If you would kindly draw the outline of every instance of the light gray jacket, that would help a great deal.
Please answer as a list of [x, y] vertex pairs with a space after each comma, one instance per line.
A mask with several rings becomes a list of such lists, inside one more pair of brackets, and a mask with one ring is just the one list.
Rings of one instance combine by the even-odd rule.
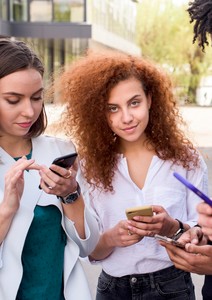
[[[38, 188], [40, 180], [40, 177], [37, 171], [31, 170], [24, 174], [25, 181], [24, 192], [21, 201], [20, 207], [14, 218], [9, 231], [5, 239], [0, 247], [0, 299], [5, 300], [15, 300], [16, 296], [21, 280], [23, 271], [22, 267], [21, 258], [22, 251], [27, 233], [33, 218], [33, 212], [36, 204], [44, 205], [54, 204], [62, 211], [61, 203], [56, 196], [46, 194]], [[64, 262], [64, 294], [66, 300], [90, 300], [91, 298], [88, 283], [78, 256], [84, 257], [93, 251], [97, 242], [99, 237], [98, 226], [96, 220], [86, 206], [85, 211], [85, 221], [86, 239], [82, 240], [78, 235], [73, 222], [64, 216], [62, 218], [62, 225], [68, 236], [65, 249]], [[64, 140], [52, 137], [43, 136], [32, 139], [33, 149], [32, 154], [32, 158], [39, 164], [50, 166], [53, 160], [57, 157], [75, 152], [75, 148], [72, 143]], [[0, 200], [2, 198], [4, 187], [4, 175], [13, 163], [14, 165], [14, 159], [10, 156], [0, 147], [0, 175]]]

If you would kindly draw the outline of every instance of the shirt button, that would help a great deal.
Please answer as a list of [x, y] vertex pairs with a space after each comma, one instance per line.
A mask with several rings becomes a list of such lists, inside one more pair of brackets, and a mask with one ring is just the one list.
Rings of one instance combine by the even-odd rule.
[[136, 277], [132, 277], [131, 280], [132, 283], [136, 283], [137, 282], [137, 278]]

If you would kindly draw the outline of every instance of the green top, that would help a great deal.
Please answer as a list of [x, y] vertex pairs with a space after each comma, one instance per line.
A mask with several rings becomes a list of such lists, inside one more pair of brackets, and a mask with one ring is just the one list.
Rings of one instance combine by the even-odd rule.
[[16, 298], [16, 300], [64, 300], [63, 291], [63, 274], [64, 250], [66, 243], [66, 235], [61, 225], [61, 220], [62, 216], [60, 210], [55, 205], [43, 206], [36, 205], [34, 212], [34, 217], [28, 232], [25, 242], [22, 254], [23, 275]]

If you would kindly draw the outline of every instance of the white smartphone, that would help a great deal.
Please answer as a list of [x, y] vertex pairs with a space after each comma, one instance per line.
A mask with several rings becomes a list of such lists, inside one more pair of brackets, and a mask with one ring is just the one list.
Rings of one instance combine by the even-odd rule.
[[168, 237], [159, 235], [157, 234], [155, 234], [154, 237], [158, 240], [160, 240], [173, 245], [178, 247], [183, 248], [185, 247], [185, 245], [179, 242], [178, 241]]

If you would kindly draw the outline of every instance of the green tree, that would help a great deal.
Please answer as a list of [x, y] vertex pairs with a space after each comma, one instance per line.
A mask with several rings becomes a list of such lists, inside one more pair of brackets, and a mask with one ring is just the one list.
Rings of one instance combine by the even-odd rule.
[[142, 0], [141, 4], [138, 7], [138, 31], [138, 42], [142, 49], [143, 56], [152, 59], [164, 67], [172, 74], [175, 84], [187, 99], [187, 94], [188, 96], [189, 102], [195, 102], [196, 89], [202, 76], [206, 74], [209, 66], [209, 60], [207, 55], [201, 51], [197, 44], [193, 45], [192, 43], [193, 37], [193, 25], [190, 24], [189, 20], [189, 16], [185, 5], [175, 5], [172, 0]]

